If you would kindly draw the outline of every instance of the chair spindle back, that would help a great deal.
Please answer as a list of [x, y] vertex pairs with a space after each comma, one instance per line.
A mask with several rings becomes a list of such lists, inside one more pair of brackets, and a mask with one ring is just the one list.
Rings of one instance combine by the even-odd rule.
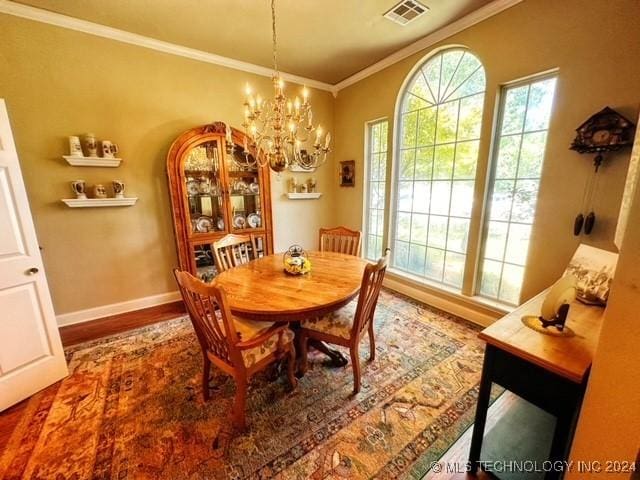
[[213, 243], [214, 259], [218, 273], [222, 272], [239, 265], [245, 264], [257, 257], [256, 246], [251, 236], [245, 235], [240, 235], [228, 234], [219, 240]]
[[380, 258], [376, 264], [371, 264], [366, 266], [361, 285], [357, 307], [355, 312], [352, 335], [358, 334], [368, 327], [373, 318], [382, 284], [385, 275], [389, 257], [390, 249], [386, 248], [384, 256]]
[[348, 228], [340, 226], [335, 228], [321, 228], [319, 232], [319, 241], [320, 251], [343, 253], [357, 256], [360, 254], [361, 240], [361, 232], [348, 229]]
[[196, 334], [203, 350], [209, 352], [224, 362], [231, 366], [242, 364], [241, 352], [235, 345], [240, 341], [226, 300], [225, 292], [220, 288], [212, 284], [206, 284], [187, 272], [175, 269], [174, 274]]

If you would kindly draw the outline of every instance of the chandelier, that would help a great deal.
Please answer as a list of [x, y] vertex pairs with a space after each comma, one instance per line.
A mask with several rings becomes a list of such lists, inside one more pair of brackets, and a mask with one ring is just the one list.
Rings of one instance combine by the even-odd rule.
[[[244, 120], [242, 124], [245, 135], [243, 155], [232, 155], [233, 160], [243, 168], [269, 165], [272, 170], [281, 172], [290, 166], [298, 166], [306, 170], [311, 170], [325, 163], [328, 154], [331, 136], [328, 131], [325, 135], [321, 126], [313, 126], [313, 115], [309, 101], [309, 92], [305, 86], [302, 91], [302, 99], [295, 97], [292, 101], [284, 95], [284, 83], [278, 70], [277, 55], [276, 20], [275, 0], [271, 0], [273, 61], [274, 73], [272, 78], [274, 93], [273, 99], [265, 100], [259, 94], [255, 95], [247, 83], [244, 107]], [[231, 137], [231, 128], [227, 127], [227, 150], [232, 154], [235, 149]], [[250, 151], [254, 151], [257, 155], [250, 155]]]

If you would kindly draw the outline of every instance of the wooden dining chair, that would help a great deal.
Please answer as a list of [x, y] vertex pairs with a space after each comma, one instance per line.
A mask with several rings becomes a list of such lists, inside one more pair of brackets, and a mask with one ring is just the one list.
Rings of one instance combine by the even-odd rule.
[[351, 230], [345, 227], [340, 226], [333, 228], [321, 228], [319, 231], [319, 241], [320, 251], [324, 251], [342, 253], [359, 256], [361, 245], [361, 232], [359, 231]]
[[297, 386], [297, 380], [294, 374], [295, 362], [294, 333], [284, 325], [268, 322], [253, 321], [234, 317], [230, 312], [224, 290], [214, 284], [206, 284], [187, 272], [182, 272], [175, 269], [174, 274], [203, 353], [204, 363], [202, 387], [205, 400], [210, 399], [210, 368], [212, 364], [235, 379], [236, 391], [232, 412], [233, 426], [242, 430], [246, 427], [245, 410], [248, 382], [251, 377], [274, 362], [288, 356], [288, 364], [287, 375], [292, 389]]
[[368, 332], [370, 347], [369, 361], [375, 360], [375, 343], [373, 319], [380, 291], [388, 263], [390, 249], [386, 248], [384, 257], [380, 258], [376, 264], [370, 264], [365, 267], [358, 299], [331, 313], [318, 318], [303, 321], [299, 330], [302, 362], [300, 371], [305, 374], [307, 366], [308, 339], [313, 339], [343, 346], [349, 348], [354, 377], [354, 395], [360, 391], [361, 379], [361, 374], [359, 358], [359, 343], [365, 332]]
[[220, 273], [229, 269], [248, 262], [257, 258], [257, 254], [258, 250], [256, 240], [253, 236], [243, 235], [228, 234], [212, 244], [212, 248], [217, 271]]

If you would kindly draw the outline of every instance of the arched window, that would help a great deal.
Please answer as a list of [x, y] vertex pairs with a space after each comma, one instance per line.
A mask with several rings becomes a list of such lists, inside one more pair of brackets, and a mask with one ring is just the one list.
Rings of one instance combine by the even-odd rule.
[[454, 48], [442, 51], [431, 57], [415, 71], [402, 92], [397, 122], [397, 157], [395, 161], [395, 205], [393, 211], [392, 247], [393, 255], [392, 266], [399, 270], [460, 289], [462, 285], [466, 259], [469, 228], [473, 199], [485, 89], [485, 71], [479, 59], [466, 49]]

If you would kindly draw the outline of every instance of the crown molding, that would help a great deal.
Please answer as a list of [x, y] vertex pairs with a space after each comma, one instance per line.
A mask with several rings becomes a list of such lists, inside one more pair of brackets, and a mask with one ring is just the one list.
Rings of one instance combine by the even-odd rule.
[[[68, 29], [141, 47], [178, 56], [271, 78], [273, 74], [273, 69], [258, 65], [163, 41], [92, 22], [7, 0], [0, 0], [0, 13], [6, 14]], [[334, 93], [335, 89], [333, 85], [281, 71], [282, 78], [287, 81]]]
[[501, 12], [523, 1], [524, 0], [494, 0], [494, 1], [443, 27], [375, 63], [347, 78], [339, 82], [333, 86], [336, 92], [354, 84], [396, 63], [437, 43]]
[[[270, 68], [163, 41], [92, 22], [7, 0], [0, 0], [0, 13], [11, 15], [133, 45], [202, 62], [221, 66], [270, 78], [274, 71]], [[280, 72], [284, 80], [330, 92], [336, 97], [339, 91], [368, 77], [459, 32], [495, 15], [523, 1], [524, 0], [495, 0], [469, 14], [405, 47], [334, 85], [316, 80], [292, 74]]]

